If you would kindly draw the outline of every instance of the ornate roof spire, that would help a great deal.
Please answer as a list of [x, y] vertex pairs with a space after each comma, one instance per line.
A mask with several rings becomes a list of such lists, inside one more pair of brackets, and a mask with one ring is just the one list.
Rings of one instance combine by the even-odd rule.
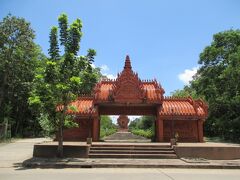
[[125, 64], [124, 69], [132, 69], [131, 65], [131, 61], [130, 60], [129, 55], [127, 55], [125, 60]]

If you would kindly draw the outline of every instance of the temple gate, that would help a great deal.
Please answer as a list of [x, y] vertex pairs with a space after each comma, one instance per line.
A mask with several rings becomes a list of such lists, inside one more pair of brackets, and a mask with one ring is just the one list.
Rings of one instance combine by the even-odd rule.
[[85, 96], [81, 96], [75, 101], [70, 104], [77, 107], [78, 111], [74, 112], [68, 109], [68, 114], [74, 114], [76, 122], [79, 123], [79, 128], [72, 128], [64, 130], [64, 141], [86, 141], [87, 137], [92, 137], [94, 141], [99, 141], [100, 129], [100, 115], [146, 115], [155, 116], [155, 133], [157, 142], [165, 142], [170, 140], [177, 132], [179, 141], [188, 142], [203, 142], [203, 123], [207, 116], [207, 105], [201, 100], [194, 100], [190, 97], [183, 98], [165, 97], [163, 96], [164, 90], [156, 80], [142, 80], [139, 78], [137, 73], [133, 72], [129, 56], [126, 56], [125, 65], [123, 71], [117, 75], [117, 79], [113, 80], [105, 79], [97, 83], [93, 91], [93, 95]]

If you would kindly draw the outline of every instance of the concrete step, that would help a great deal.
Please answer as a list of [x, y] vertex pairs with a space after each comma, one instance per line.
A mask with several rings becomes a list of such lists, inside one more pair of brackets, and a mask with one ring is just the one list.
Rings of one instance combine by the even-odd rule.
[[146, 148], [148, 147], [121, 147], [117, 146], [119, 147], [91, 147], [91, 150], [116, 150], [120, 151], [123, 150], [130, 150], [128, 151], [136, 150], [151, 151], [171, 151], [174, 149], [170, 148], [154, 147]]
[[89, 153], [92, 154], [172, 154], [176, 153], [172, 150], [164, 151], [158, 151], [154, 150], [156, 151], [150, 150], [149, 151], [143, 150], [93, 150], [91, 149]]
[[113, 134], [102, 139], [107, 140], [131, 140], [129, 139], [134, 140], [147, 140], [147, 138], [140, 136], [135, 135], [130, 132], [117, 132]]
[[142, 158], [149, 159], [175, 159], [177, 158], [176, 154], [97, 154], [93, 153], [95, 154], [90, 153], [89, 156], [91, 158], [139, 158], [144, 159]]
[[171, 148], [171, 146], [169, 145], [160, 145], [146, 144], [148, 143], [142, 144], [136, 144], [136, 143], [132, 145], [130, 144], [122, 144], [116, 143], [112, 143], [110, 144], [92, 144], [91, 147], [128, 147], [135, 148], [133, 147], [139, 148], [137, 147], [142, 148], [150, 148], [148, 149], [153, 148]]
[[118, 143], [116, 144], [113, 143], [109, 144], [93, 144], [90, 148], [89, 157], [92, 158], [137, 158], [154, 159], [152, 158], [159, 159], [173, 159], [177, 158], [177, 157], [174, 151], [170, 146], [171, 145], [163, 144], [135, 144], [122, 144]]

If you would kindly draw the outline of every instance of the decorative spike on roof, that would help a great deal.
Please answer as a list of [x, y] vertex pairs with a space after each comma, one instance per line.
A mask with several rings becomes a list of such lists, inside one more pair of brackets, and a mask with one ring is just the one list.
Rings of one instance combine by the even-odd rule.
[[95, 96], [94, 97], [94, 103], [108, 102], [123, 103], [141, 103], [146, 102], [150, 103], [161, 104], [162, 102], [164, 91], [159, 82], [158, 84], [156, 79], [152, 80], [142, 80], [138, 77], [138, 73], [133, 71], [132, 68], [130, 58], [128, 54], [125, 59], [125, 61], [124, 68], [122, 72], [118, 73], [117, 78], [118, 79], [112, 80], [103, 80], [96, 85], [94, 89]]
[[131, 64], [130, 58], [129, 55], [127, 55], [125, 60], [125, 64], [124, 69], [132, 69]]

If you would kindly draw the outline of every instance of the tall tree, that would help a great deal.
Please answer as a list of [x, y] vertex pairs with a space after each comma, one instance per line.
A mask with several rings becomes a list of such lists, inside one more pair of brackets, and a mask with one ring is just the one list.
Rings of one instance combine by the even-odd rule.
[[13, 135], [17, 134], [22, 135], [24, 134], [24, 129], [33, 129], [30, 127], [35, 127], [36, 123], [30, 110], [29, 111], [28, 100], [29, 93], [31, 90], [31, 84], [34, 77], [34, 72], [38, 64], [38, 59], [41, 59], [42, 56], [39, 49], [34, 42], [35, 35], [29, 23], [25, 19], [16, 17], [11, 15], [7, 15], [0, 23], [0, 108], [0, 122], [5, 122], [8, 124], [10, 123], [12, 127], [12, 133]]
[[50, 45], [49, 52], [50, 58], [47, 59], [45, 67], [36, 75], [35, 83], [35, 87], [29, 100], [30, 104], [39, 108], [45, 113], [47, 118], [49, 119], [53, 129], [58, 131], [58, 156], [63, 157], [63, 127], [73, 120], [67, 115], [67, 111], [69, 108], [74, 109], [74, 107], [70, 107], [69, 103], [77, 97], [81, 93], [89, 93], [93, 86], [97, 82], [98, 76], [95, 70], [92, 69], [92, 65], [96, 51], [90, 48], [86, 56], [78, 56], [78, 52], [80, 48], [80, 42], [82, 34], [82, 24], [80, 19], [76, 19], [70, 26], [68, 23], [67, 14], [61, 14], [58, 19], [60, 32], [60, 43], [64, 49], [63, 55], [60, 58], [58, 40], [57, 27], [53, 27], [50, 32]]
[[194, 99], [200, 99], [198, 98], [204, 99], [204, 98], [203, 94], [202, 96], [196, 93], [196, 90], [192, 87], [188, 85], [187, 85], [182, 89], [180, 89], [176, 90], [170, 94], [174, 97], [189, 97], [189, 96], [193, 98]]
[[194, 88], [197, 94], [203, 95], [209, 104], [209, 117], [206, 122], [205, 131], [210, 135], [220, 136], [224, 138], [236, 141], [240, 141], [240, 110], [240, 78], [240, 30], [229, 30], [227, 31], [221, 32], [214, 35], [211, 45], [207, 46], [200, 55], [199, 63], [201, 66], [196, 75], [195, 78], [191, 84], [192, 88]]
[[50, 47], [48, 51], [50, 56], [50, 59], [55, 60], [59, 60], [60, 56], [59, 52], [58, 37], [58, 33], [57, 35], [58, 31], [57, 33], [58, 30], [56, 26], [55, 26], [51, 28], [50, 35], [49, 39]]

